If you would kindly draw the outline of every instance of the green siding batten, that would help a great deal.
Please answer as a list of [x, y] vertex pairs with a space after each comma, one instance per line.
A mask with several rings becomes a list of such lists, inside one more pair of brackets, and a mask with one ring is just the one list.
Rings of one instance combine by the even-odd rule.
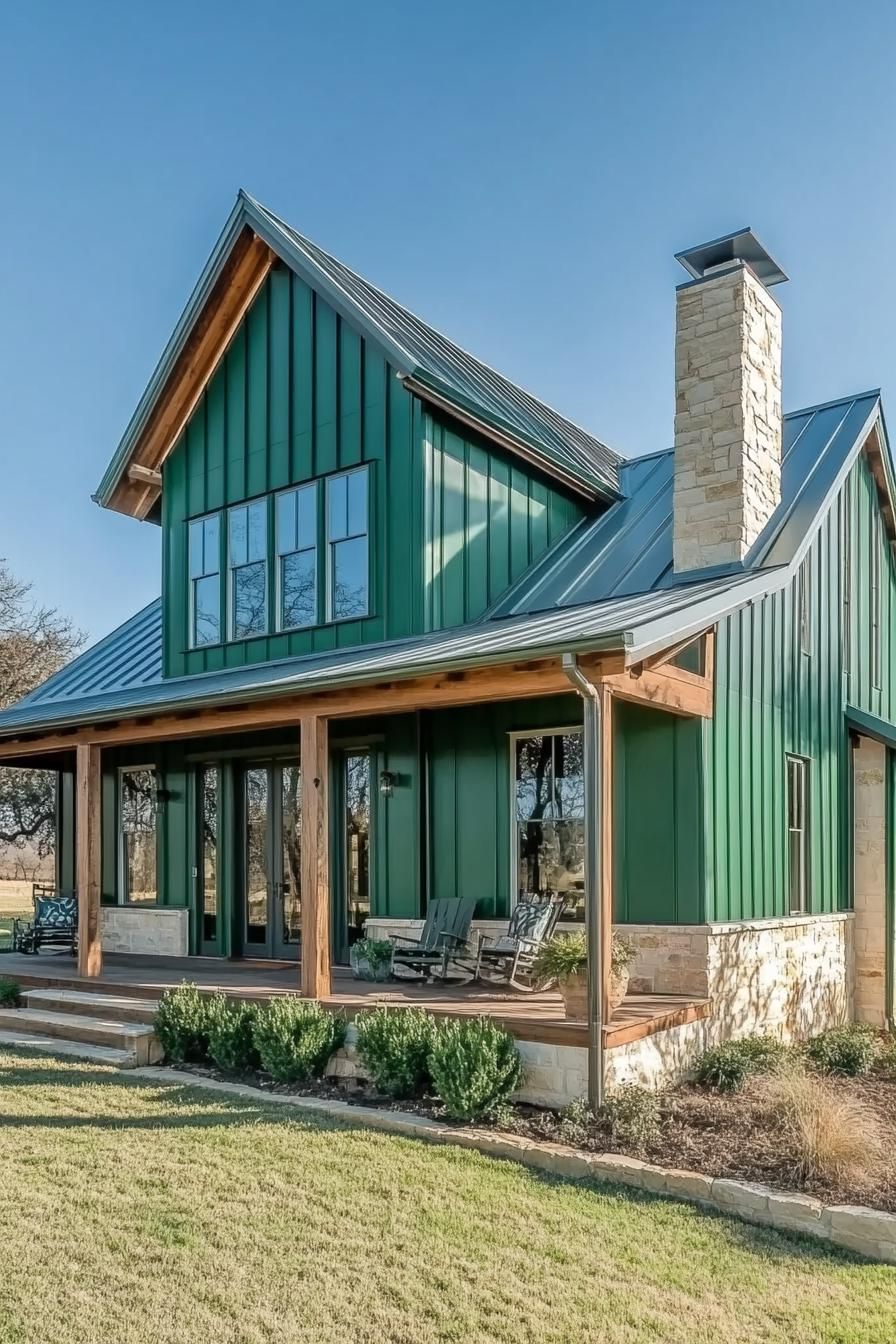
[[[892, 553], [880, 524], [876, 488], [864, 458], [860, 458], [807, 550], [811, 628], [808, 654], [800, 647], [799, 581], [722, 621], [717, 628], [715, 663], [715, 717], [704, 724], [705, 842], [707, 861], [707, 918], [719, 921], [779, 917], [789, 914], [785, 779], [785, 755], [801, 755], [809, 760], [810, 867], [809, 912], [832, 912], [850, 907], [851, 758], [843, 711], [848, 703], [892, 721], [896, 699], [896, 661], [892, 656], [896, 610], [896, 573]], [[870, 565], [872, 546], [879, 547], [881, 563], [881, 687], [872, 685]], [[851, 628], [843, 640], [844, 581], [850, 582]], [[849, 670], [844, 667], [843, 646], [849, 640]], [[844, 555], [844, 537], [849, 537], [849, 556]]]
[[424, 489], [424, 615], [426, 630], [449, 628], [477, 618], [551, 546], [583, 516], [578, 504], [542, 480], [513, 466], [483, 440], [467, 431], [462, 435], [431, 414], [423, 415]]

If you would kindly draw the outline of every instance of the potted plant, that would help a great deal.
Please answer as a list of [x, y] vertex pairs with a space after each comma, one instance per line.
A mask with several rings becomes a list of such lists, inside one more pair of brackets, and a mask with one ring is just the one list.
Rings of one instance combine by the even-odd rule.
[[350, 949], [350, 967], [355, 978], [371, 982], [383, 982], [388, 980], [392, 974], [393, 946], [392, 941], [363, 938], [354, 943]]
[[[564, 1001], [565, 1013], [570, 1020], [587, 1020], [587, 945], [584, 930], [574, 933], [556, 935], [545, 944], [538, 957], [538, 973], [541, 979], [549, 982], [556, 981]], [[609, 994], [610, 1017], [620, 1005], [627, 992], [631, 964], [638, 952], [635, 942], [615, 933], [612, 937]]]

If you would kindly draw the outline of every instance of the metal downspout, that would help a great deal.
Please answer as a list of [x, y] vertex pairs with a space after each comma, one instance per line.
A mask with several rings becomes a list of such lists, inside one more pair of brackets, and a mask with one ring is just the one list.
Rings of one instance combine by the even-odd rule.
[[584, 732], [585, 860], [588, 1029], [588, 1100], [592, 1110], [597, 1111], [604, 1102], [603, 988], [602, 979], [604, 933], [602, 919], [603, 855], [601, 842], [603, 809], [602, 784], [602, 705], [598, 689], [581, 670], [575, 654], [564, 652], [562, 660], [564, 673], [583, 700]]

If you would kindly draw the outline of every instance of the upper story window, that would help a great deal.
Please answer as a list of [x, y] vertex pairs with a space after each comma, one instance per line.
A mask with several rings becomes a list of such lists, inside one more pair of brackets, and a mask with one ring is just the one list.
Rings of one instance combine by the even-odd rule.
[[314, 625], [318, 619], [317, 582], [318, 554], [318, 485], [314, 482], [308, 485], [284, 491], [276, 496], [277, 614], [278, 629], [285, 630]]
[[229, 509], [228, 515], [229, 617], [230, 639], [237, 640], [266, 633], [268, 628], [267, 539], [267, 498]]
[[367, 467], [358, 469], [328, 478], [326, 486], [327, 552], [327, 616], [330, 621], [362, 617], [368, 613], [368, 564], [369, 556]]
[[221, 642], [220, 531], [220, 515], [216, 513], [192, 521], [189, 526], [189, 554], [191, 647], [198, 647]]
[[847, 478], [842, 491], [842, 548], [841, 563], [842, 585], [842, 633], [843, 671], [848, 674], [852, 671], [852, 498], [851, 478]]
[[803, 653], [811, 656], [812, 650], [811, 574], [809, 557], [803, 561], [798, 574], [798, 598], [800, 646]]

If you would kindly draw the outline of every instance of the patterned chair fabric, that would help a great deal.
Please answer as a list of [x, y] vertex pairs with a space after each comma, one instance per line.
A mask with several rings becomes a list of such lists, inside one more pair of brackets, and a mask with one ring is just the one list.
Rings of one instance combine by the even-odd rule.
[[68, 930], [74, 926], [77, 916], [77, 897], [64, 895], [59, 897], [49, 898], [36, 898], [35, 903], [35, 914], [34, 921], [39, 927], [49, 930]]

